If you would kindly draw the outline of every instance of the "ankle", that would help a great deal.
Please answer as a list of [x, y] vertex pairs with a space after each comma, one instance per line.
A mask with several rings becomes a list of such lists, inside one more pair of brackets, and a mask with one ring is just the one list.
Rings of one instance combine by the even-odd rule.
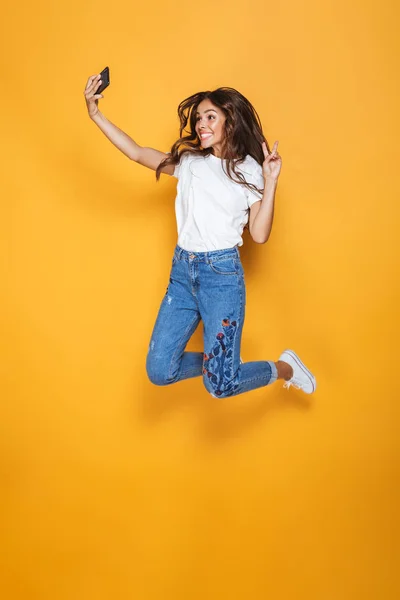
[[287, 363], [283, 361], [278, 360], [275, 364], [277, 369], [278, 375], [278, 379], [283, 379], [287, 381], [293, 377], [293, 370], [291, 366]]

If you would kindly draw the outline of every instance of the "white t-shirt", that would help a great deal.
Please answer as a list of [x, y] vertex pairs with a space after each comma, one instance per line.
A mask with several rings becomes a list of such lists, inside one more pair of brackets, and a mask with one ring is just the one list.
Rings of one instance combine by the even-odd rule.
[[[175, 207], [178, 235], [177, 244], [186, 251], [199, 252], [224, 249], [243, 245], [242, 235], [244, 227], [248, 222], [250, 206], [255, 202], [261, 200], [262, 195], [239, 184], [232, 181], [223, 170], [222, 164], [223, 160], [211, 154], [204, 156], [187, 153], [182, 158], [180, 164], [175, 167], [174, 175], [178, 180]], [[253, 157], [247, 155], [244, 161], [236, 166], [237, 170], [242, 173], [246, 181], [255, 184], [259, 189], [264, 189], [264, 180], [261, 167]]]

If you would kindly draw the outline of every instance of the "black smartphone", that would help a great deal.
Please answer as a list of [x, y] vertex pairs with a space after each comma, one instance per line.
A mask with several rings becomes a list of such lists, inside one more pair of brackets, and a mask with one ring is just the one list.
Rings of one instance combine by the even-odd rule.
[[97, 94], [101, 94], [110, 84], [110, 79], [109, 68], [108, 66], [103, 69], [100, 74], [100, 78], [102, 82], [98, 89], [97, 89], [95, 93]]

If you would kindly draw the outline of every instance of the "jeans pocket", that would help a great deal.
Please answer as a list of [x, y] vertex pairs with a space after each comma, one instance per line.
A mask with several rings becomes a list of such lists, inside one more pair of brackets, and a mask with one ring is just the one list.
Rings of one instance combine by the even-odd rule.
[[222, 275], [237, 275], [239, 271], [238, 263], [237, 258], [233, 257], [229, 257], [225, 258], [222, 258], [216, 261], [209, 262], [210, 269], [217, 274]]

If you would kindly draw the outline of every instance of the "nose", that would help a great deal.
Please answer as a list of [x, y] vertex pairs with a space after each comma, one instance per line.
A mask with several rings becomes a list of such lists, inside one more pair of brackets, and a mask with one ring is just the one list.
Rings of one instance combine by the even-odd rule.
[[203, 118], [202, 117], [198, 117], [197, 124], [199, 129], [205, 129], [207, 124], [208, 123], [205, 123]]

